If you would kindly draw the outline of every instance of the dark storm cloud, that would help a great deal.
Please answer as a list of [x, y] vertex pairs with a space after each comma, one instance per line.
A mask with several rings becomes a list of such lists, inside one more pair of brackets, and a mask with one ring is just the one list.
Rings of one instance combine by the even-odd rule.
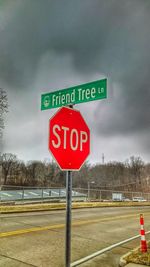
[[[94, 115], [98, 118], [96, 132], [106, 136], [130, 134], [131, 133], [148, 131], [150, 126], [150, 107], [149, 103], [150, 97], [150, 54], [149, 50], [150, 38], [150, 0], [93, 0], [79, 0], [73, 1], [64, 0], [58, 1], [42, 0], [32, 0], [20, 1], [14, 0], [12, 5], [12, 1], [6, 1], [1, 7], [0, 16], [3, 14], [0, 30], [0, 79], [12, 86], [12, 90], [26, 90], [34, 80], [41, 58], [48, 53], [54, 52], [58, 55], [71, 55], [72, 61], [72, 68], [82, 76], [91, 81], [90, 76], [95, 73], [106, 76], [113, 85], [113, 98], [109, 97], [107, 101], [99, 103]], [[148, 144], [148, 135], [144, 135], [146, 141]], [[53, 61], [49, 63], [53, 65]]]
[[[106, 136], [112, 136], [116, 134], [123, 135], [130, 135], [130, 134], [150, 132], [150, 87], [149, 74], [145, 78], [134, 75], [133, 74], [133, 78], [127, 80], [127, 82], [121, 85], [121, 89], [116, 84], [116, 88], [114, 88], [114, 95], [112, 99], [108, 97], [109, 101], [105, 101], [104, 103], [100, 103], [95, 112], [95, 118], [99, 118], [98, 123], [97, 131]], [[149, 143], [150, 138], [148, 133], [147, 138], [147, 142]]]
[[59, 53], [71, 53], [74, 65], [79, 72], [92, 72], [96, 71], [110, 75], [117, 79], [136, 67], [137, 58], [140, 58], [141, 52], [145, 54], [143, 43], [149, 41], [149, 22], [150, 24], [149, 13], [150, 5], [149, 1], [136, 0], [130, 1], [120, 1], [116, 0], [106, 1], [92, 1], [88, 0], [84, 1], [56, 1], [44, 0], [44, 2], [37, 0], [28, 0], [24, 1], [13, 1], [14, 5], [11, 5], [11, 9], [6, 8], [12, 1], [5, 2], [7, 3], [2, 10], [6, 15], [7, 20], [4, 25], [1, 31], [0, 52], [0, 76], [11, 83], [17, 85], [29, 82], [33, 79], [36, 71], [37, 65], [42, 55], [49, 51], [55, 50]]

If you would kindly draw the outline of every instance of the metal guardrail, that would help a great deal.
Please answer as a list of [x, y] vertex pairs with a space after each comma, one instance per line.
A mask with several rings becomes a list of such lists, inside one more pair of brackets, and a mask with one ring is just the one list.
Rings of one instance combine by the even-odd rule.
[[[44, 201], [65, 200], [66, 196], [66, 188], [58, 188], [50, 187], [52, 188], [38, 187], [33, 187], [11, 186], [5, 186], [7, 185], [0, 187], [0, 202], [22, 201]], [[88, 188], [73, 188], [72, 193], [72, 199], [74, 200], [89, 201], [111, 201], [113, 200], [112, 196], [116, 193], [117, 194], [121, 194], [122, 196], [123, 197], [119, 200], [122, 201], [150, 201], [150, 193], [136, 192], [126, 191], [104, 190]]]
[[[0, 189], [0, 201], [3, 202], [22, 201], [42, 201], [62, 200], [66, 198], [66, 189], [64, 188], [42, 188], [20, 187], [13, 187], [9, 186], [8, 188], [7, 186]], [[76, 200], [86, 200], [87, 196], [84, 194], [73, 190], [72, 193], [72, 198]]]
[[[134, 236], [125, 240], [119, 242], [111, 245], [96, 252], [92, 254], [80, 259], [76, 261], [71, 264], [71, 267], [75, 267], [80, 265], [90, 260], [107, 252], [115, 248], [127, 243], [140, 237], [140, 235], [135, 235], [137, 236]], [[148, 234], [150, 233], [150, 232], [149, 230], [148, 232], [145, 233]], [[118, 266], [122, 266], [124, 265], [120, 265]]]
[[[113, 201], [113, 195], [118, 194], [118, 195], [120, 194], [122, 195], [121, 199], [116, 199], [116, 201], [136, 201], [135, 198], [140, 198], [136, 200], [138, 201], [150, 201], [150, 193], [139, 192], [131, 191], [127, 191], [111, 190], [107, 190], [101, 189], [103, 190], [98, 189], [94, 189], [88, 188], [89, 189], [81, 188], [77, 188], [73, 190], [77, 190], [78, 192], [86, 194], [88, 196], [88, 200], [91, 201]], [[114, 200], [115, 202], [115, 199]]]

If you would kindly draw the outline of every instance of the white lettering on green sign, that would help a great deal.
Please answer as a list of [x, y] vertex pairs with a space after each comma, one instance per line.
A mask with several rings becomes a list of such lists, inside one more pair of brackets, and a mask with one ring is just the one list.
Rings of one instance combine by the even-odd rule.
[[74, 87], [57, 91], [51, 92], [52, 93], [43, 94], [41, 97], [41, 108], [42, 110], [59, 107], [68, 105], [75, 104], [97, 100], [102, 99], [107, 97], [107, 81], [108, 80], [105, 79], [101, 80], [89, 83]]

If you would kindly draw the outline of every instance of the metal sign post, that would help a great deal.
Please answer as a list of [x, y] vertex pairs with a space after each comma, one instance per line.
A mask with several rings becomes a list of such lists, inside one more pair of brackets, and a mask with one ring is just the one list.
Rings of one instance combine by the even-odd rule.
[[71, 213], [72, 197], [72, 171], [67, 171], [66, 174], [66, 202], [67, 200], [66, 207], [66, 247], [65, 251], [66, 253], [65, 257], [66, 261], [66, 267], [70, 267], [71, 259]]
[[[71, 225], [72, 217], [71, 219], [72, 209], [72, 171], [68, 170], [66, 173], [66, 247], [65, 251], [66, 261], [66, 267], [70, 267], [71, 259]], [[73, 105], [68, 106], [73, 109]]]
[[[85, 161], [88, 156], [90, 152], [90, 131], [86, 123], [78, 110], [73, 110], [73, 105], [81, 103], [107, 98], [107, 79], [101, 79], [103, 80], [94, 81], [89, 83], [76, 86], [67, 89], [59, 90], [41, 95], [41, 110], [62, 107], [49, 121], [49, 136], [48, 147], [55, 159], [61, 169], [67, 171], [66, 174], [66, 226], [65, 255], [65, 259], [66, 263], [65, 267], [71, 267], [71, 219], [72, 197], [72, 170], [79, 170]], [[88, 187], [88, 200], [90, 192]], [[64, 106], [69, 106], [68, 108]]]

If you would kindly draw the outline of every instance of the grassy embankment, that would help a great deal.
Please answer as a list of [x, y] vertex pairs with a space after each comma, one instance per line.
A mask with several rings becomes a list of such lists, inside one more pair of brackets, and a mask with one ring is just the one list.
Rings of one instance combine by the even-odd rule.
[[[64, 203], [36, 203], [34, 204], [26, 204], [20, 205], [22, 204], [14, 205], [0, 205], [0, 213], [8, 213], [21, 212], [38, 211], [57, 210], [61, 210], [66, 208], [66, 204]], [[150, 202], [73, 202], [72, 204], [72, 208], [76, 209], [79, 208], [86, 208], [107, 207], [121, 207], [140, 206], [150, 206]]]

